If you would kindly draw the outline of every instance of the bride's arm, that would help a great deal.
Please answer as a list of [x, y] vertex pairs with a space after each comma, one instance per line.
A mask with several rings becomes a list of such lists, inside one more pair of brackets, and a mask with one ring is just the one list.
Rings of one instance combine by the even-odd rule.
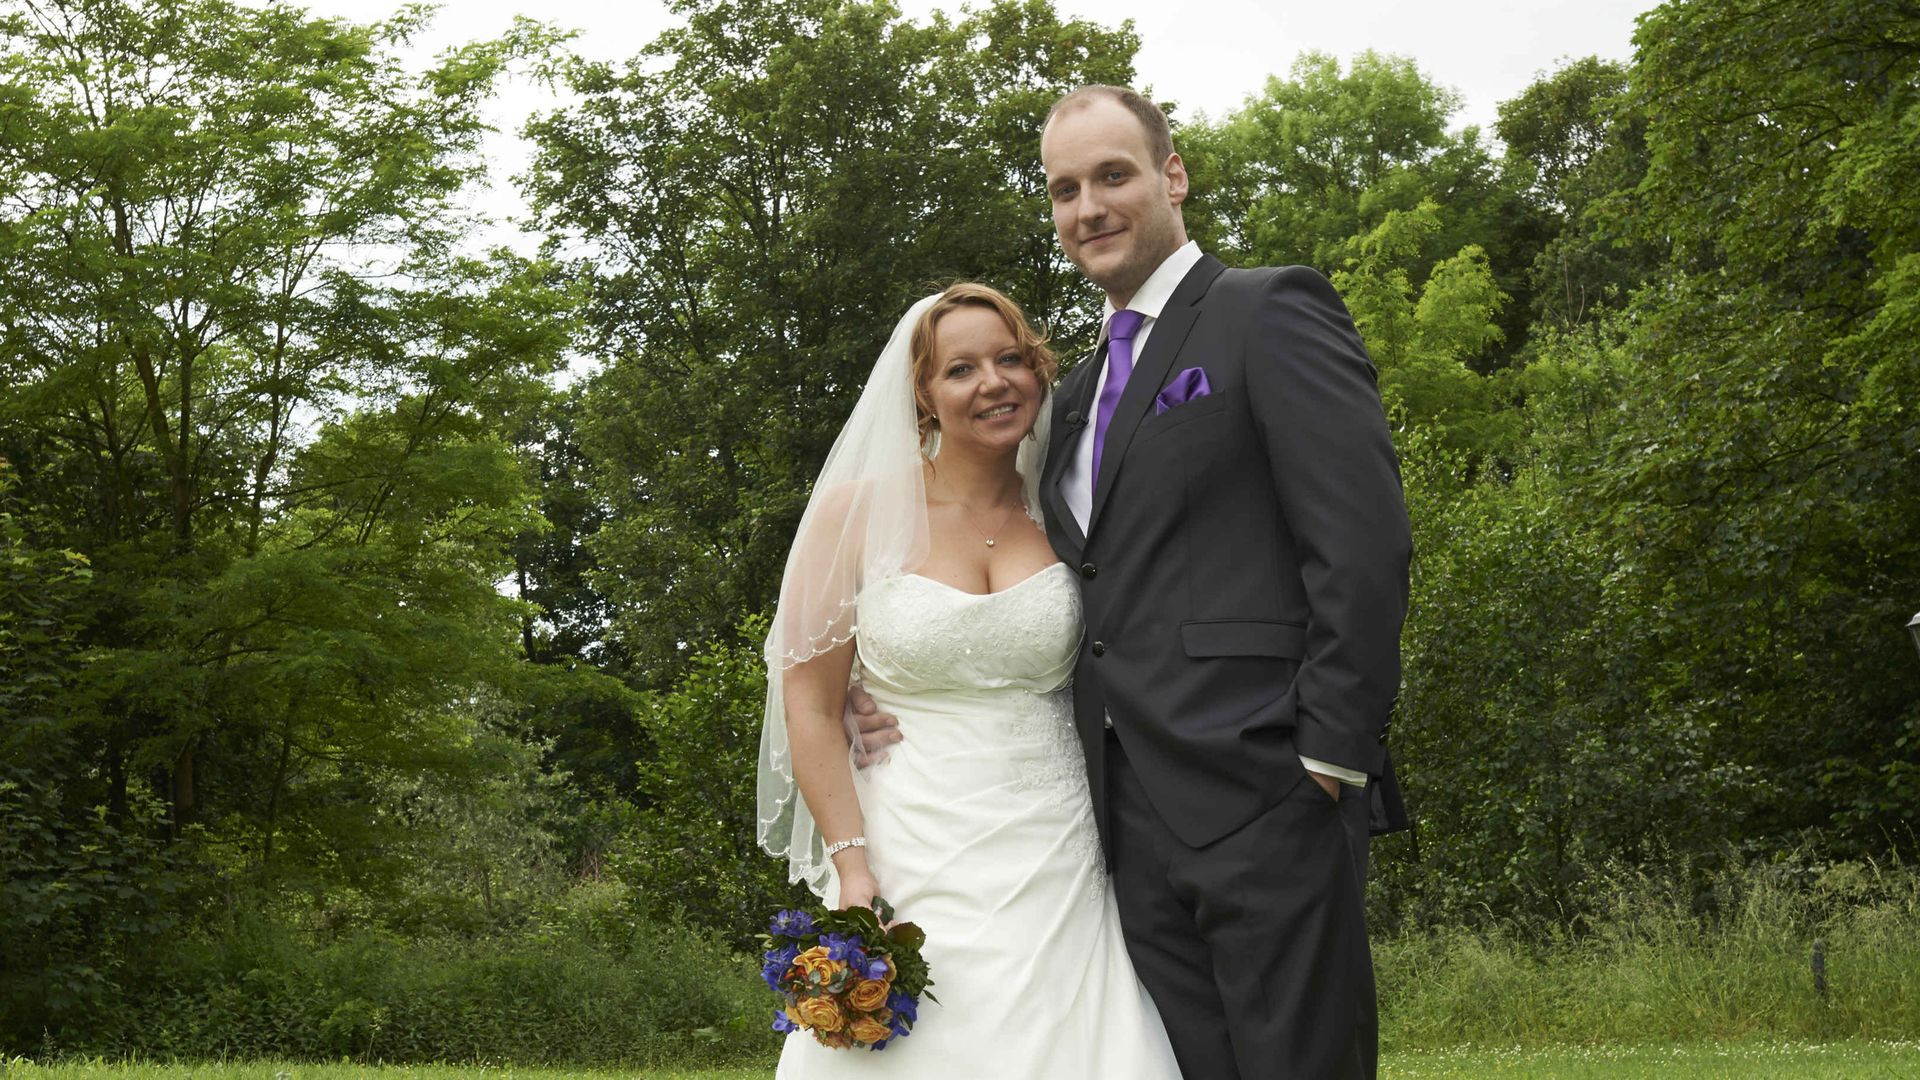
[[[794, 778], [823, 839], [829, 846], [863, 834], [863, 820], [849, 765], [849, 745], [843, 719], [855, 644], [851, 641], [786, 670], [783, 677], [786, 715]], [[843, 848], [831, 857], [840, 881], [840, 907], [869, 906], [878, 889], [863, 846]]]

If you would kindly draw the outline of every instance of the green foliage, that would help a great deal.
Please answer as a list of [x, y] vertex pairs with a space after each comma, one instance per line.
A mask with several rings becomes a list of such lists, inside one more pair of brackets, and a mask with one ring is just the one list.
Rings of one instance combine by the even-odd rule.
[[1499, 290], [1482, 249], [1472, 244], [1431, 268], [1416, 303], [1412, 281], [1403, 265], [1439, 227], [1437, 206], [1428, 199], [1410, 211], [1393, 211], [1358, 243], [1359, 255], [1330, 277], [1344, 299], [1380, 372], [1381, 395], [1388, 410], [1427, 430], [1442, 433], [1448, 445], [1482, 455], [1511, 453], [1519, 435], [1519, 417], [1503, 400], [1501, 375], [1483, 376], [1466, 362], [1505, 336], [1496, 319], [1508, 297]]
[[0, 459], [0, 1047], [32, 1047], [42, 1032], [72, 1032], [101, 1015], [120, 969], [171, 930], [177, 918], [171, 902], [185, 887], [185, 877], [163, 846], [160, 807], [140, 793], [118, 815], [88, 801], [79, 758], [53, 712], [77, 674], [74, 644], [83, 626], [81, 598], [89, 572], [84, 558], [72, 552], [38, 550], [29, 545], [7, 498], [14, 481], [7, 463]]
[[188, 940], [173, 946], [128, 987], [119, 1009], [70, 1045], [75, 1052], [163, 1059], [353, 1059], [392, 1062], [494, 1062], [635, 1065], [715, 1063], [757, 1055], [765, 1044], [765, 991], [751, 965], [702, 932], [671, 924], [628, 921], [621, 913], [631, 906], [619, 895], [580, 896], [572, 913], [546, 931], [471, 940], [439, 937], [401, 938], [363, 931], [319, 943], [276, 923], [243, 921], [217, 940]]
[[46, 716], [71, 742], [76, 805], [104, 805], [119, 828], [143, 789], [161, 797], [172, 841], [197, 823], [217, 865], [235, 874], [376, 890], [392, 883], [405, 820], [365, 812], [373, 793], [407, 776], [483, 782], [494, 766], [473, 750], [473, 719], [458, 703], [512, 685], [520, 608], [497, 592], [510, 539], [538, 524], [528, 480], [507, 439], [569, 341], [571, 298], [542, 265], [496, 251], [482, 260], [454, 250], [466, 222], [453, 200], [477, 176], [482, 100], [510, 60], [546, 49], [551, 38], [524, 24], [506, 38], [452, 51], [424, 75], [407, 74], [394, 49], [422, 24], [418, 9], [371, 27], [311, 19], [289, 6], [244, 7], [217, 0], [39, 4], [0, 25], [0, 94], [9, 136], [0, 175], [1, 444], [13, 453], [39, 542], [84, 552], [93, 568], [74, 645], [88, 656]]
[[[610, 855], [611, 872], [631, 887], [649, 911], [678, 913], [746, 949], [773, 910], [814, 902], [804, 887], [788, 882], [785, 860], [768, 856], [759, 848], [754, 784], [766, 695], [764, 661], [756, 645], [712, 643], [692, 657], [686, 674], [672, 689], [644, 694], [637, 709], [640, 723], [655, 741], [656, 755], [640, 764], [640, 787], [648, 803]], [[741, 627], [740, 638], [756, 642], [764, 638], [766, 622], [755, 618]]]

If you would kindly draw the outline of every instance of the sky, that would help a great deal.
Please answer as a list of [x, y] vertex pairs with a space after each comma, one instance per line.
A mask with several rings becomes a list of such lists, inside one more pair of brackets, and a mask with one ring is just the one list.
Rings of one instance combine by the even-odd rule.
[[[1453, 125], [1492, 128], [1497, 106], [1564, 61], [1592, 54], [1617, 61], [1631, 58], [1635, 17], [1657, 5], [1651, 0], [1319, 0], [1308, 3], [1284, 0], [1053, 0], [1059, 14], [1114, 25], [1130, 17], [1143, 42], [1135, 61], [1140, 85], [1158, 100], [1175, 102], [1179, 118], [1221, 117], [1263, 86], [1267, 75], [1284, 75], [1298, 54], [1316, 49], [1345, 60], [1367, 49], [1412, 57], [1427, 77], [1460, 93], [1465, 102]], [[453, 44], [497, 35], [521, 12], [580, 33], [570, 46], [585, 56], [604, 60], [629, 57], [674, 21], [661, 0], [450, 0], [412, 47], [422, 62]], [[499, 219], [513, 216], [522, 206], [510, 180], [528, 161], [528, 147], [515, 133], [527, 114], [559, 104], [545, 90], [524, 80], [505, 85], [489, 111], [500, 132], [486, 147], [495, 179], [491, 189], [476, 195], [476, 208]], [[367, 22], [390, 16], [399, 0], [308, 0], [309, 11]], [[936, 9], [959, 14], [961, 0], [895, 0], [909, 18], [923, 19]], [[532, 242], [504, 230], [488, 239], [527, 249]]]

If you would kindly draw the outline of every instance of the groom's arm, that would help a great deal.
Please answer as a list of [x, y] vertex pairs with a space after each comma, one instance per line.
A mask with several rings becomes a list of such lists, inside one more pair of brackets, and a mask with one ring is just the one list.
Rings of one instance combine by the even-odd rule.
[[1306, 656], [1295, 681], [1297, 711], [1295, 746], [1301, 757], [1376, 776], [1382, 771], [1384, 729], [1399, 683], [1399, 639], [1407, 602], [1411, 538], [1395, 456], [1377, 388], [1376, 373], [1346, 309], [1328, 281], [1309, 267], [1286, 267], [1272, 272], [1261, 297], [1248, 355], [1247, 386], [1253, 415], [1267, 452], [1280, 510], [1294, 541], [1309, 607]]

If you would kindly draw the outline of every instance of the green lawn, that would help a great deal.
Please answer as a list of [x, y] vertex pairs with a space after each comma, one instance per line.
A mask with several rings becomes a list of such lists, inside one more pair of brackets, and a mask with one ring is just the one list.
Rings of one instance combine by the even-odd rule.
[[[1827, 1044], [1775, 1043], [1576, 1047], [1494, 1050], [1471, 1048], [1390, 1055], [1383, 1061], [1382, 1080], [1479, 1080], [1487, 1077], [1565, 1080], [1656, 1078], [1660, 1080], [1749, 1080], [1920, 1080], [1920, 1042], [1853, 1041]], [[0, 1075], [10, 1080], [75, 1080], [99, 1078], [118, 1080], [445, 1080], [479, 1076], [494, 1080], [768, 1080], [770, 1070], [752, 1068], [707, 1070], [576, 1070], [483, 1066], [404, 1066], [384, 1067], [271, 1063], [176, 1065], [131, 1065], [82, 1062], [44, 1065], [18, 1059], [0, 1062]]]

